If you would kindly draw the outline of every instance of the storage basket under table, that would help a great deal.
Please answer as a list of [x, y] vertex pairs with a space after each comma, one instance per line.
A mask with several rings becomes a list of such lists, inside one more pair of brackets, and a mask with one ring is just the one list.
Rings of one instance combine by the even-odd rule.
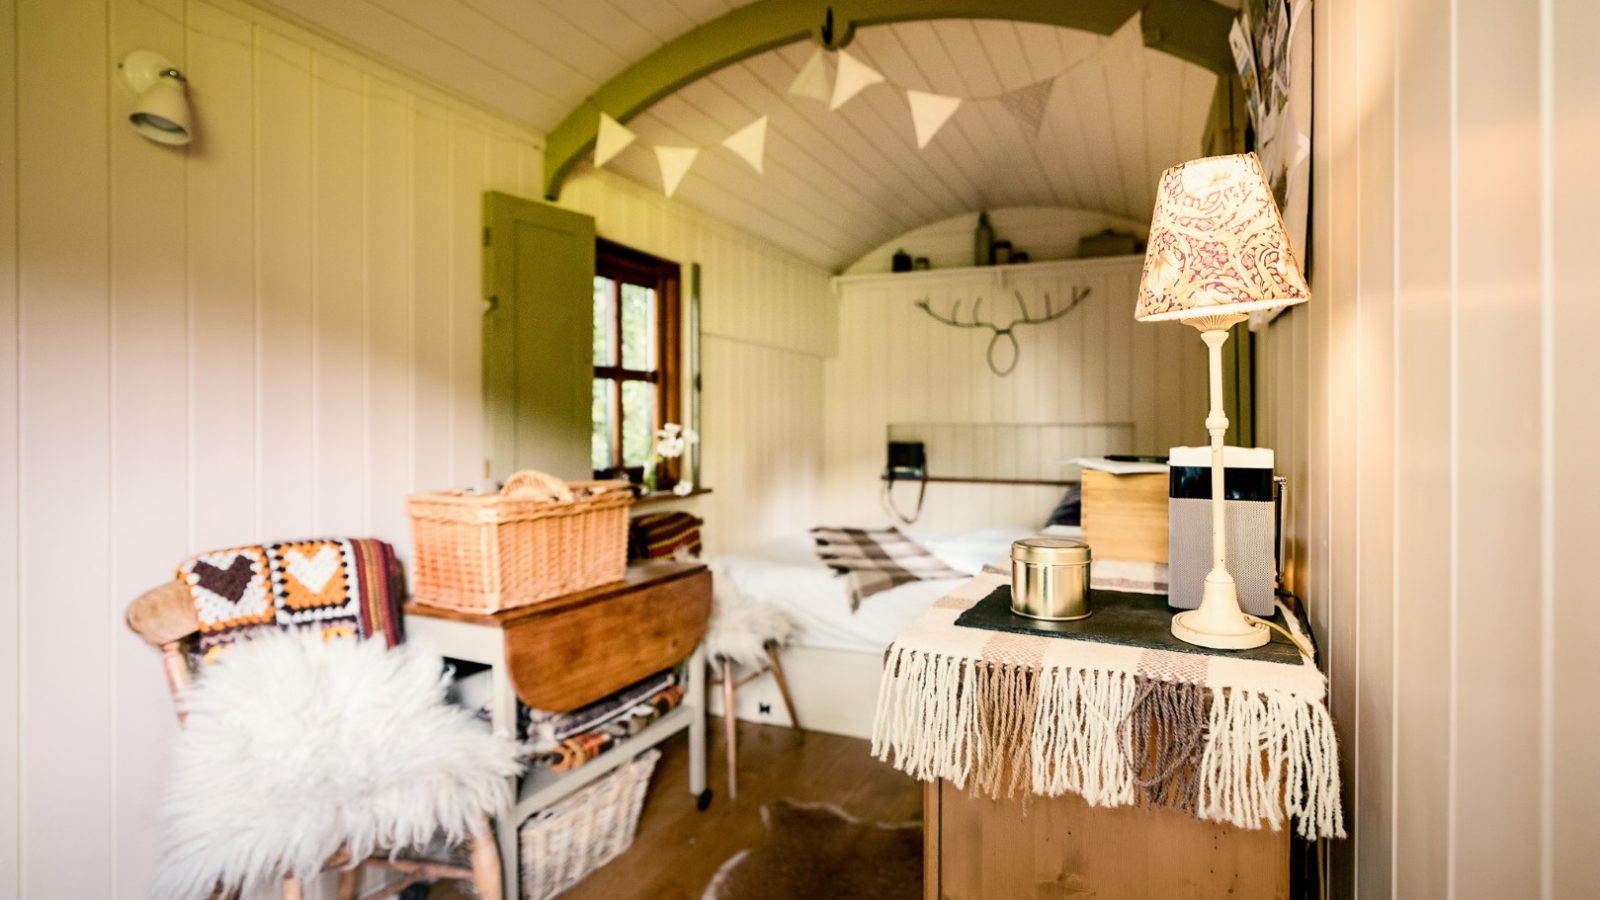
[[627, 562], [628, 511], [634, 497], [629, 483], [620, 481], [568, 482], [531, 470], [515, 473], [498, 493], [483, 494], [449, 491], [412, 495], [407, 501], [415, 547], [412, 588], [415, 601], [472, 613], [491, 613], [532, 604], [623, 579]]
[[633, 841], [650, 779], [661, 754], [652, 748], [614, 772], [529, 818], [519, 829], [522, 895], [525, 900], [543, 900], [561, 893], [627, 849]]

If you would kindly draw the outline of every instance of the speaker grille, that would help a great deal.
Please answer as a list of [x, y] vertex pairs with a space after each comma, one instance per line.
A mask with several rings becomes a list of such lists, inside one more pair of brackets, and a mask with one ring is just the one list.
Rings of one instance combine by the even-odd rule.
[[[1235, 501], [1225, 501], [1228, 568], [1236, 583], [1241, 607], [1249, 614], [1265, 617], [1273, 615], [1276, 578], [1274, 551], [1274, 504], [1270, 501]], [[1204, 580], [1212, 567], [1211, 501], [1202, 499], [1169, 498], [1169, 606], [1182, 609], [1198, 608], [1202, 597]]]

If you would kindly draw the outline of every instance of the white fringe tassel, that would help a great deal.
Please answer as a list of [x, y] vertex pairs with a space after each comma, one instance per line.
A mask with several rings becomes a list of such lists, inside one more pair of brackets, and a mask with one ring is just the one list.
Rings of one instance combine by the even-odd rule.
[[[1331, 718], [1323, 704], [1273, 692], [1210, 688], [1207, 736], [1200, 764], [1197, 817], [1253, 829], [1266, 824], [1277, 831], [1289, 816], [1303, 837], [1344, 837], [1336, 743]], [[1138, 801], [1132, 770], [1119, 745], [1137, 691], [1134, 674], [1099, 670], [1045, 668], [1038, 676], [1038, 695], [1030, 746], [1016, 748], [1017, 762], [1029, 766], [1033, 793], [1048, 796], [1074, 792], [1094, 806], [1121, 807]], [[888, 660], [880, 688], [872, 745], [872, 755], [921, 780], [943, 779], [965, 790], [977, 764], [979, 719], [973, 681], [965, 678], [965, 660], [896, 647]]]

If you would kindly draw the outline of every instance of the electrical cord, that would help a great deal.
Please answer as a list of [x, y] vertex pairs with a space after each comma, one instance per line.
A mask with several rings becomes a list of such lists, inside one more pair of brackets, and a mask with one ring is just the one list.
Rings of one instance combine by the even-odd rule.
[[1245, 618], [1253, 624], [1260, 624], [1276, 631], [1292, 643], [1307, 660], [1314, 660], [1314, 653], [1302, 640], [1283, 627], [1262, 618], [1246, 614]]
[[914, 524], [920, 516], [925, 498], [927, 483], [926, 478], [919, 479], [919, 489], [915, 509], [910, 517], [906, 517], [899, 511], [894, 499], [892, 491], [895, 481], [892, 477], [885, 481], [880, 498], [881, 503], [885, 508], [900, 524]]

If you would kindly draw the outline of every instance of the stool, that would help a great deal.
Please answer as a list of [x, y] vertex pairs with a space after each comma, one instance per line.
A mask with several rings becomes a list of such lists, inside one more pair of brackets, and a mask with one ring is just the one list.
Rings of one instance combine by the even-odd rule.
[[[720, 573], [714, 580], [713, 609], [705, 640], [706, 655], [720, 670], [720, 679], [711, 683], [721, 685], [728, 768], [728, 787], [730, 800], [737, 795], [736, 763], [737, 737], [735, 709], [736, 689], [770, 672], [773, 676], [792, 724], [797, 730], [801, 727], [781, 663], [779, 648], [799, 630], [793, 620], [777, 607], [743, 597], [733, 586], [730, 578]], [[735, 681], [734, 668], [736, 664], [753, 670], [751, 674]]]

